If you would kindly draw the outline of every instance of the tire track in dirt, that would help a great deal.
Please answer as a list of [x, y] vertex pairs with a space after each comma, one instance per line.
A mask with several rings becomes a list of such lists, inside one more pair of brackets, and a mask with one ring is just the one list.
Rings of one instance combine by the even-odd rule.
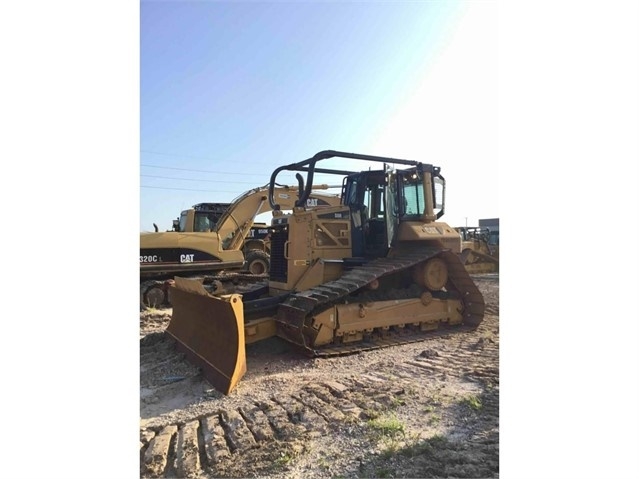
[[231, 410], [221, 410], [214, 414], [181, 424], [177, 424], [140, 431], [142, 477], [196, 477], [217, 468], [221, 462], [233, 460], [234, 456], [273, 441], [290, 441], [307, 436], [311, 437], [327, 433], [333, 425], [347, 417], [358, 418], [364, 416], [361, 406], [374, 409], [382, 409], [383, 405], [377, 402], [373, 396], [378, 393], [374, 387], [348, 386], [335, 382], [323, 384], [309, 384], [294, 395], [275, 395], [268, 401], [250, 402]]
[[[419, 356], [389, 367], [377, 369], [346, 381], [308, 382], [295, 393], [274, 395], [268, 400], [252, 401], [186, 422], [142, 430], [140, 438], [141, 446], [141, 477], [200, 477], [215, 474], [229, 462], [236, 461], [248, 451], [273, 445], [296, 442], [330, 433], [333, 428], [338, 428], [346, 422], [361, 422], [391, 409], [402, 400], [407, 388], [424, 388], [424, 377], [454, 376], [498, 384], [498, 370], [495, 366], [498, 353], [498, 342], [486, 340], [481, 335], [475, 341], [459, 340], [458, 346], [447, 350], [427, 348]], [[495, 410], [488, 413], [498, 415], [498, 400], [485, 400], [484, 406]]]

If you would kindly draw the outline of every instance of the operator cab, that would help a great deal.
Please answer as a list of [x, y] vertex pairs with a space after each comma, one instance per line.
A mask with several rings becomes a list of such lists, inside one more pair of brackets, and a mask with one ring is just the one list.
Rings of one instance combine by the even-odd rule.
[[[357, 257], [381, 257], [386, 255], [390, 247], [394, 245], [395, 235], [400, 222], [407, 221], [433, 221], [443, 215], [444, 191], [444, 180], [438, 175], [438, 171], [433, 171], [432, 182], [430, 174], [423, 171], [422, 165], [399, 171], [391, 169], [386, 166], [384, 170], [366, 171], [345, 176], [342, 191], [343, 204], [350, 206], [353, 232], [353, 255]], [[427, 202], [431, 197], [434, 204], [430, 208]], [[430, 195], [426, 194], [430, 185]]]
[[345, 205], [349, 206], [351, 213], [352, 239], [353, 257], [376, 257], [383, 256], [388, 251], [389, 243], [386, 224], [386, 210], [387, 178], [384, 171], [379, 170], [358, 173], [347, 176], [344, 180], [342, 199]]
[[230, 203], [197, 203], [190, 209], [182, 211], [180, 217], [173, 221], [173, 231], [180, 232], [209, 232], [214, 231], [218, 220], [230, 205]]
[[230, 203], [199, 203], [193, 206], [195, 212], [195, 218], [193, 231], [198, 232], [209, 232], [214, 230], [218, 220], [230, 206]]

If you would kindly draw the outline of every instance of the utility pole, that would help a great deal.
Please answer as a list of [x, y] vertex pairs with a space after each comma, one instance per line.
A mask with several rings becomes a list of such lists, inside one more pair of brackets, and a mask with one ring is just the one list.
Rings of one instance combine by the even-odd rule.
[[468, 217], [465, 217], [465, 225], [467, 229], [468, 226]]

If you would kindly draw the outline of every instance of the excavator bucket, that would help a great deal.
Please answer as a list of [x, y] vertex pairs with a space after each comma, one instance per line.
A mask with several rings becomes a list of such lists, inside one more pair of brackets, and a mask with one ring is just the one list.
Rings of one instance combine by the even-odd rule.
[[176, 277], [170, 292], [173, 309], [172, 318], [166, 331], [177, 343], [177, 349], [183, 352], [192, 363], [200, 367], [205, 378], [217, 389], [225, 394], [229, 394], [235, 387], [246, 372], [243, 302], [240, 295], [233, 294], [216, 297], [209, 294], [199, 281]]

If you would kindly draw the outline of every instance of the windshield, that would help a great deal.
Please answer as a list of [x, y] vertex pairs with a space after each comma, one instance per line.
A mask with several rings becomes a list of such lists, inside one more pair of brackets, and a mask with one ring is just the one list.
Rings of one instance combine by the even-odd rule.
[[187, 221], [187, 216], [188, 212], [187, 211], [183, 211], [180, 216], [179, 225], [179, 230], [177, 231], [186, 231]]
[[403, 187], [404, 207], [403, 214], [410, 216], [423, 214], [425, 205], [424, 190], [421, 175], [417, 173], [414, 173], [409, 176], [403, 178]]
[[195, 220], [194, 231], [199, 232], [207, 232], [211, 231], [212, 225], [210, 220], [208, 216], [209, 216], [208, 212], [196, 212], [195, 216]]
[[423, 174], [418, 171], [413, 171], [407, 174], [403, 174], [401, 179], [403, 203], [401, 211], [401, 216], [419, 216], [425, 213], [425, 203], [423, 179]]

